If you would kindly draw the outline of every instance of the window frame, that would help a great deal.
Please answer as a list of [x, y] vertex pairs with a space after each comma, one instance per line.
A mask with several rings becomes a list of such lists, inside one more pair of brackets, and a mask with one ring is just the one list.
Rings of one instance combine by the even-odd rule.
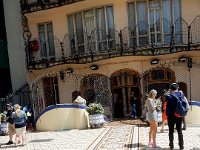
[[[130, 29], [134, 29], [134, 30], [136, 33], [136, 43], [135, 41], [137, 47], [140, 46], [151, 45], [152, 43], [151, 35], [152, 33], [150, 29], [151, 24], [150, 23], [150, 0], [134, 0], [127, 2], [128, 23], [128, 28]], [[138, 20], [138, 15], [137, 6], [138, 2], [146, 2], [146, 11], [147, 19], [146, 21], [148, 29], [147, 30], [148, 40], [147, 44], [142, 43], [141, 45], [139, 41], [140, 39], [141, 38], [145, 36], [146, 38], [146, 34], [144, 35], [139, 35]], [[170, 34], [168, 32], [164, 32], [164, 26], [162, 20], [162, 19], [164, 20], [166, 18], [163, 18], [163, 0], [158, 0], [159, 4], [159, 17], [160, 15], [159, 21], [160, 31], [153, 34], [161, 33], [160, 38], [161, 38], [160, 42], [158, 42], [155, 40], [156, 42], [152, 44], [159, 45], [165, 45], [170, 43], [165, 42], [165, 36]], [[171, 24], [171, 26], [174, 25], [174, 24], [176, 20], [174, 19], [175, 17], [175, 8], [174, 4], [176, 0], [169, 0], [170, 2], [170, 6], [171, 20], [169, 20]], [[129, 7], [131, 4], [134, 5], [134, 13], [133, 15], [135, 20], [133, 25], [130, 24], [129, 19], [132, 16], [130, 15], [129, 15], [131, 11], [129, 9], [131, 8]], [[182, 15], [181, 10], [182, 6], [181, 4], [181, 0], [179, 0], [179, 5], [180, 3], [179, 9], [180, 7], [179, 13], [181, 15], [177, 18], [181, 18]], [[128, 43], [130, 43], [130, 40], [135, 37], [133, 36], [129, 36], [131, 35], [129, 31], [129, 34]], [[154, 20], [154, 28], [157, 28], [157, 20]], [[131, 44], [128, 45], [131, 46]], [[154, 15], [155, 17], [155, 14]]]
[[[42, 59], [47, 59], [52, 60], [50, 59], [55, 59], [56, 55], [54, 39], [53, 25], [52, 21], [50, 21], [48, 22], [38, 23], [37, 25], [38, 37], [40, 42], [40, 55]], [[49, 41], [48, 32], [51, 30], [48, 30], [48, 24], [51, 24], [52, 26], [52, 31], [51, 29], [53, 36], [51, 37], [53, 42], [53, 46], [52, 48], [54, 53], [55, 54], [51, 56], [50, 53], [50, 49], [49, 45], [51, 42]], [[44, 25], [42, 26], [44, 26], [44, 31], [45, 41], [42, 41], [41, 43], [40, 32], [39, 26], [40, 26]], [[41, 44], [45, 44], [46, 48], [46, 53], [44, 57], [42, 53], [41, 54], [42, 50], [42, 47], [44, 46], [41, 46]]]
[[[67, 19], [68, 29], [66, 30], [70, 31], [69, 26], [70, 23], [68, 18], [71, 16], [73, 16], [73, 32], [75, 36], [75, 54], [74, 52], [73, 55], [79, 54], [92, 53], [90, 52], [97, 53], [104, 51], [105, 50], [101, 50], [98, 45], [100, 44], [98, 43], [104, 43], [108, 44], [110, 42], [115, 41], [115, 36], [114, 34], [114, 38], [107, 40], [108, 39], [98, 40], [99, 36], [98, 38], [97, 28], [98, 30], [97, 23], [97, 10], [99, 9], [103, 9], [105, 25], [105, 27], [106, 37], [108, 32], [108, 21], [107, 8], [112, 7], [112, 17], [113, 23], [112, 21], [113, 27], [114, 28], [115, 28], [114, 21], [114, 12], [113, 5], [109, 4], [110, 5], [105, 5], [97, 7], [92, 8], [88, 8], [88, 9], [75, 12], [67, 15]], [[81, 13], [82, 15], [82, 21], [81, 19], [83, 31], [84, 41], [83, 46], [84, 44], [84, 51], [83, 53], [79, 53], [77, 50], [77, 34], [75, 18], [75, 14], [78, 14], [76, 13]], [[92, 30], [95, 30], [90, 33], [90, 36], [87, 36], [86, 33], [87, 33], [85, 24], [85, 22], [86, 24], [84, 15], [86, 11], [91, 11], [93, 12], [94, 20], [94, 29]], [[71, 46], [70, 45], [70, 54], [72, 54], [71, 52], [72, 52]], [[89, 46], [90, 43], [92, 46], [93, 47]]]

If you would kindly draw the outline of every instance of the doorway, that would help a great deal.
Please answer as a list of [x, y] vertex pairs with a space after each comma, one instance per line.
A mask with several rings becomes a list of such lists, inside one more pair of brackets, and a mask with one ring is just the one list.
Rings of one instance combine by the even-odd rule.
[[134, 93], [135, 98], [138, 100], [138, 106], [137, 108], [138, 116], [140, 116], [140, 106], [141, 102], [140, 81], [140, 77], [138, 73], [130, 69], [123, 69], [116, 72], [111, 75], [112, 94], [112, 95], [113, 112], [114, 118], [120, 118], [127, 117], [131, 116], [131, 106], [130, 104], [131, 92], [135, 92]]

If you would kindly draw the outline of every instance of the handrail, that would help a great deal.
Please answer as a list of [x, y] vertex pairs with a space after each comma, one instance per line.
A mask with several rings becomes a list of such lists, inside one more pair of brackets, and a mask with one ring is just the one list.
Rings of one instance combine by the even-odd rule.
[[[198, 50], [200, 47], [200, 26], [197, 25], [200, 23], [200, 17], [196, 17], [192, 23], [188, 25], [188, 23], [182, 18], [178, 18], [173, 25], [168, 20], [164, 18], [160, 18], [156, 23], [157, 24], [166, 25], [160, 32], [162, 36], [162, 42], [151, 42], [145, 43], [138, 41], [145, 36], [150, 37], [151, 32], [149, 31], [145, 32], [145, 35], [139, 35], [137, 28], [138, 26], [137, 24], [134, 28], [126, 27], [117, 31], [115, 28], [109, 30], [113, 32], [108, 32], [103, 29], [99, 28], [95, 28], [91, 33], [88, 33], [84, 30], [78, 31], [72, 35], [66, 33], [63, 39], [61, 40], [56, 37], [50, 37], [52, 42], [54, 40], [54, 46], [55, 56], [51, 57], [47, 56], [47, 51], [48, 51], [46, 46], [48, 41], [42, 41], [38, 38], [33, 38], [38, 40], [39, 42], [40, 51], [43, 50], [43, 58], [38, 55], [34, 56], [31, 51], [29, 58], [33, 58], [28, 62], [28, 68], [40, 69], [57, 65], [64, 64], [80, 64], [89, 63], [101, 60], [106, 59], [123, 56], [133, 56], [135, 55], [140, 56], [161, 55], [183, 51]], [[84, 38], [83, 43], [77, 43], [77, 37], [81, 34]], [[81, 44], [83, 48], [80, 53], [79, 49], [78, 49]], [[103, 35], [100, 39], [94, 37], [98, 37], [98, 34]], [[151, 26], [146, 23], [142, 22], [148, 27]], [[101, 44], [100, 49], [97, 45]], [[143, 33], [142, 31], [139, 33]], [[108, 34], [112, 33], [112, 35]]]

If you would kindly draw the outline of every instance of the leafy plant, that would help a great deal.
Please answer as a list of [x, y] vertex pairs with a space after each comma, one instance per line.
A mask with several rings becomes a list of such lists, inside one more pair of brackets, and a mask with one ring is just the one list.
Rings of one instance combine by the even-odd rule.
[[157, 111], [161, 111], [162, 109], [162, 102], [159, 98], [158, 100], [155, 101], [157, 101], [156, 105], [156, 109]]
[[90, 103], [88, 106], [87, 110], [90, 115], [97, 114], [103, 114], [104, 113], [104, 109], [100, 103]]
[[1, 120], [0, 121], [3, 122], [1, 123], [6, 122], [7, 118], [6, 119], [6, 114], [2, 113], [0, 115], [1, 119], [0, 117]]

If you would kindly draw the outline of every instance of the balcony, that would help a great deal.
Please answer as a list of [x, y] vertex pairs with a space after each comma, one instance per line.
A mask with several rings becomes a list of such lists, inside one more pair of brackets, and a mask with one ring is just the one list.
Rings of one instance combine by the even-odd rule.
[[21, 7], [21, 11], [24, 13], [28, 13], [37, 11], [42, 10], [49, 9], [62, 6], [64, 5], [68, 5], [73, 3], [82, 1], [84, 0], [22, 0], [20, 1]]
[[126, 27], [118, 31], [114, 29], [109, 29], [108, 31], [98, 28], [96, 28], [89, 33], [84, 30], [78, 31], [72, 35], [66, 33], [62, 41], [54, 37], [50, 37], [45, 40], [42, 40], [38, 38], [34, 38], [29, 42], [28, 51], [28, 68], [39, 69], [53, 66], [61, 64], [80, 64], [89, 63], [105, 59], [124, 56], [146, 56], [161, 55], [183, 51], [187, 51], [198, 50], [200, 47], [200, 16], [197, 16], [189, 26], [183, 18], [176, 20], [174, 24], [170, 24], [169, 20], [164, 19], [160, 19], [153, 25], [149, 25], [145, 22], [140, 22], [133, 28]]

